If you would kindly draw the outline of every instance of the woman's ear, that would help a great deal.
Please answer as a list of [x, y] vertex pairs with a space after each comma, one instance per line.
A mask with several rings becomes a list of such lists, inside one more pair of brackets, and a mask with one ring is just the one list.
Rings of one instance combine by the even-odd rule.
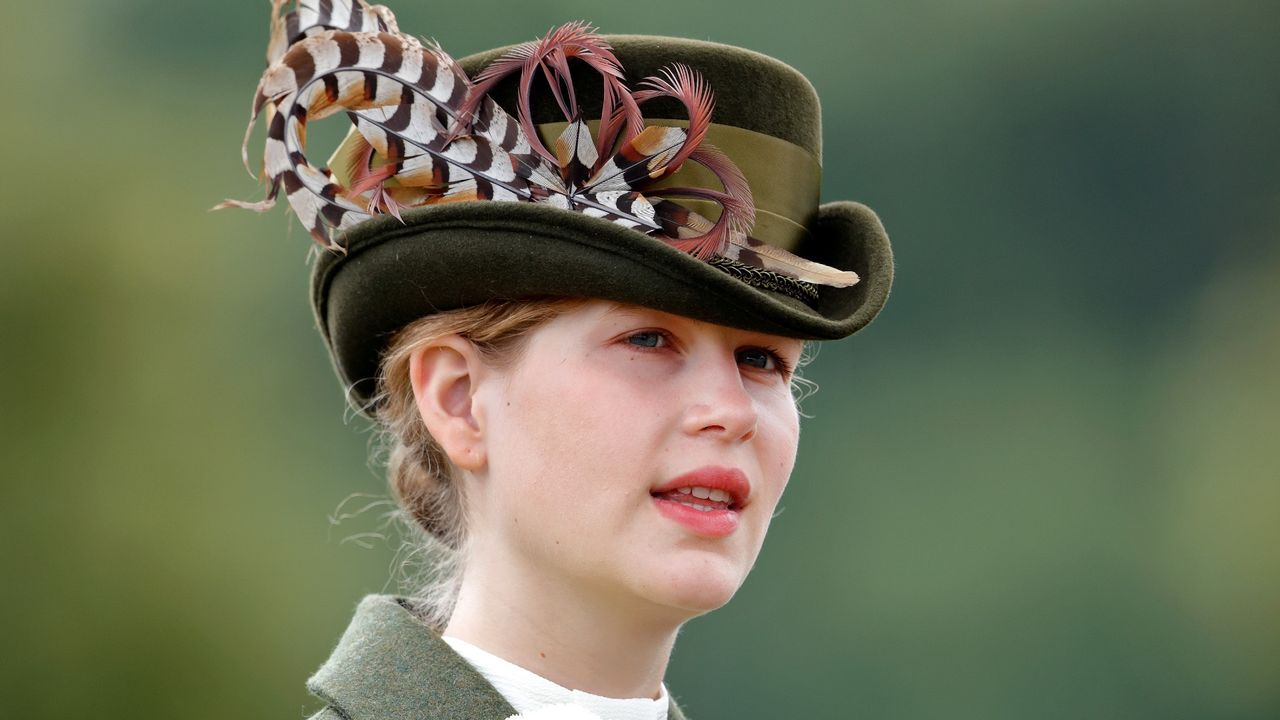
[[428, 431], [439, 444], [456, 467], [476, 471], [486, 463], [482, 426], [474, 407], [474, 390], [483, 367], [479, 354], [469, 341], [457, 335], [447, 335], [432, 340], [415, 349], [409, 358], [409, 375], [419, 413]]

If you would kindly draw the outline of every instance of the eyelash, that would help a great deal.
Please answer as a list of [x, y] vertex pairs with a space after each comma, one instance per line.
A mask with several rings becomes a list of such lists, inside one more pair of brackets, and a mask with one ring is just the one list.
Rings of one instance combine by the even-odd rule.
[[[784, 378], [790, 379], [793, 371], [791, 364], [783, 357], [778, 349], [770, 346], [751, 346], [740, 350], [755, 350], [764, 352], [772, 362], [774, 367], [771, 371], [765, 368], [754, 368], [765, 371], [776, 372]], [[669, 344], [673, 342], [672, 338], [669, 333], [659, 330], [645, 330], [632, 333], [624, 338], [630, 346], [646, 350], [657, 350], [657, 347], [630, 342], [634, 338], [650, 335], [656, 335]]]

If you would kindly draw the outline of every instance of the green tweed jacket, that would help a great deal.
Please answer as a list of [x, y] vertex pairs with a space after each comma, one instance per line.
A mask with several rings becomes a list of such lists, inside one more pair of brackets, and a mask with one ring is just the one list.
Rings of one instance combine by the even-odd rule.
[[[369, 595], [361, 601], [354, 617], [329, 659], [307, 682], [308, 689], [328, 705], [310, 720], [503, 720], [517, 713], [504, 698], [464, 659], [410, 611], [407, 600], [387, 595]], [[686, 720], [673, 699], [669, 708], [668, 720]]]

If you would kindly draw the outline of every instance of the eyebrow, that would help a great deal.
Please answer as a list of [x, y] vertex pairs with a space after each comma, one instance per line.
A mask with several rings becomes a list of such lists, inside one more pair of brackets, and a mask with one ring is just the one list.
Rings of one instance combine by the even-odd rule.
[[626, 304], [610, 301], [610, 306], [603, 315], [603, 317], [611, 317], [619, 315], [634, 317], [647, 317], [655, 315], [668, 315], [666, 313], [642, 306]]

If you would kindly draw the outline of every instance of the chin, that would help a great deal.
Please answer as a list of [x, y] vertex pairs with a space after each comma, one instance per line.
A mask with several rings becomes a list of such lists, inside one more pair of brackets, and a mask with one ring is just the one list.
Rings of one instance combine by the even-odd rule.
[[691, 558], [672, 563], [661, 569], [660, 575], [646, 593], [651, 600], [689, 618], [720, 608], [731, 600], [746, 577], [741, 568], [721, 557], [696, 559]]

